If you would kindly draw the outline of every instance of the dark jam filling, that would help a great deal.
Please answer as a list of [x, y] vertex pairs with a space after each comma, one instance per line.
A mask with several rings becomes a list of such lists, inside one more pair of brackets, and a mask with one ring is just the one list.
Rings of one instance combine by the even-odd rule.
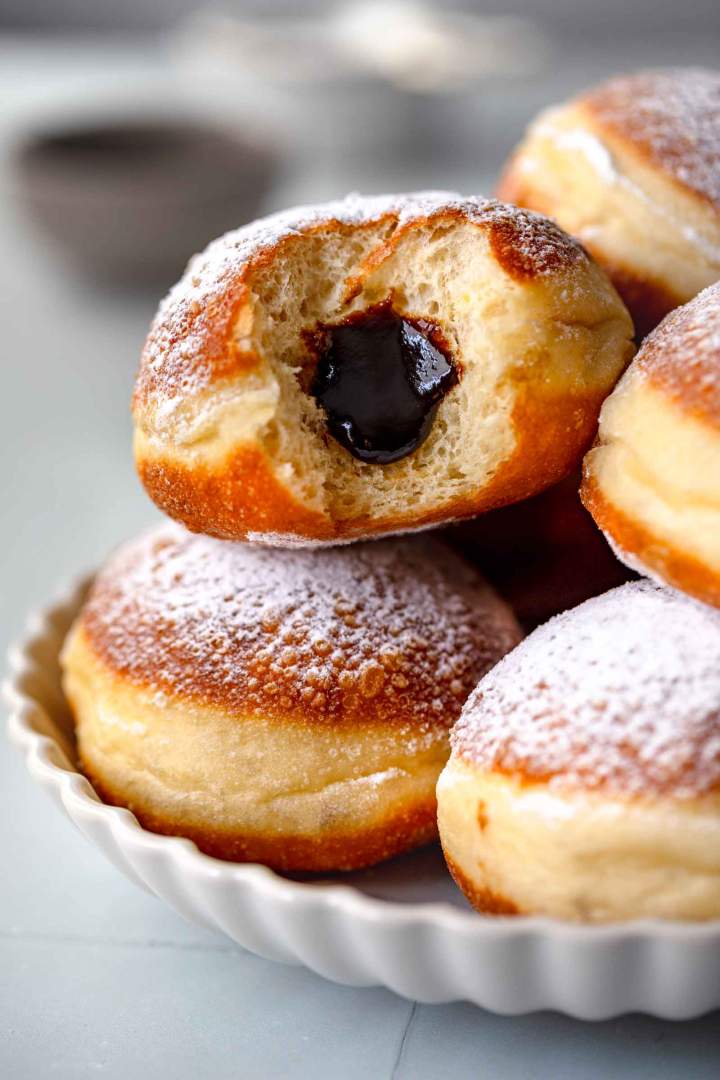
[[428, 437], [440, 400], [458, 381], [458, 373], [438, 327], [428, 321], [398, 316], [387, 302], [348, 317], [341, 324], [320, 326], [311, 336], [318, 361], [310, 391], [326, 414], [329, 433], [354, 456], [364, 462], [387, 464], [413, 453]]

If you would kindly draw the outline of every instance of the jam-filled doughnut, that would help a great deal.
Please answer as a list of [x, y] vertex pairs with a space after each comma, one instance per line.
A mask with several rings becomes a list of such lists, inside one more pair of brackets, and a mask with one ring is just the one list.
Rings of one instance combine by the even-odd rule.
[[582, 498], [621, 559], [632, 568], [672, 585], [708, 603], [720, 606], [720, 282], [704, 291], [690, 303], [670, 314], [644, 343], [632, 365], [603, 407], [597, 443], [585, 458]]
[[197, 258], [161, 306], [144, 350], [134, 397], [136, 462], [146, 490], [164, 511], [198, 533], [284, 545], [330, 543], [419, 528], [524, 498], [563, 477], [577, 461], [593, 435], [600, 405], [632, 355], [630, 318], [607, 278], [578, 245], [542, 217], [494, 202], [442, 193], [359, 198], [277, 214], [222, 237]]
[[520, 639], [512, 613], [469, 564], [437, 540], [390, 541], [310, 552], [273, 553], [270, 549], [195, 536], [168, 524], [122, 548], [98, 577], [64, 650], [64, 685], [76, 719], [79, 757], [84, 770], [105, 801], [131, 808], [143, 825], [154, 831], [190, 837], [205, 852], [225, 859], [262, 862], [279, 869], [318, 871], [366, 866], [431, 840], [436, 834], [435, 782], [449, 752], [448, 733], [476, 679]]
[[669, 312], [720, 278], [720, 71], [693, 69], [672, 69], [643, 72], [611, 79], [569, 103], [540, 114], [510, 161], [498, 189], [501, 197], [549, 215], [584, 244], [609, 273], [630, 310], [641, 338]]
[[634, 578], [633, 571], [618, 559], [580, 500], [581, 470], [575, 470], [568, 478], [533, 497], [442, 530], [442, 537], [474, 563], [510, 605], [524, 628], [530, 631], [556, 614]]
[[551, 620], [533, 633], [479, 682], [452, 734], [452, 755], [438, 782], [439, 830], [448, 865], [459, 886], [478, 910], [504, 914], [544, 914], [566, 919], [600, 922], [645, 917], [697, 920], [720, 918], [720, 612], [646, 580], [626, 584]]

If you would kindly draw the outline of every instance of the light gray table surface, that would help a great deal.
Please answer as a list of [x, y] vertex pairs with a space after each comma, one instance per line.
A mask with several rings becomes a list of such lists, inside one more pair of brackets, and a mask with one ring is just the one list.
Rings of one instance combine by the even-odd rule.
[[[591, 1025], [547, 1013], [517, 1018], [496, 1017], [467, 1004], [428, 1007], [405, 1001], [386, 991], [337, 987], [302, 969], [277, 965], [250, 955], [223, 938], [188, 924], [157, 900], [134, 888], [72, 829], [26, 775], [18, 754], [2, 741], [0, 751], [0, 1076], [9, 1080], [103, 1076], [110, 1078], [330, 1078], [537, 1080], [635, 1078], [700, 1080], [720, 1076], [720, 1029], [718, 1014], [679, 1025], [636, 1016]], [[157, 518], [132, 473], [128, 401], [135, 362], [156, 298], [102, 291], [75, 278], [18, 216], [5, 167], [0, 210], [0, 646], [16, 635], [28, 610], [45, 602], [62, 580], [96, 563], [120, 540]], [[46, 70], [43, 50], [0, 46], [0, 87], [7, 133], [37, 88], [33, 74]], [[313, 183], [318, 196], [341, 191], [340, 180], [326, 175]], [[305, 195], [314, 181], [288, 181], [287, 195]], [[59, 79], [68, 68], [54, 58]]]

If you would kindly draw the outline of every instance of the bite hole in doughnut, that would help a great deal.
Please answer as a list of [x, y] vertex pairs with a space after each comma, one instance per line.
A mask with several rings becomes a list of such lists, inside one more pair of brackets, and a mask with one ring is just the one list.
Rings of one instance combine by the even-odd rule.
[[[540, 384], [543, 395], [560, 392], [583, 352], [597, 356], [599, 363], [585, 366], [597, 382], [597, 370], [616, 363], [618, 320], [607, 297], [599, 304], [589, 280], [570, 280], [561, 294], [551, 276], [529, 288], [504, 270], [485, 230], [455, 216], [451, 220], [432, 217], [401, 226], [385, 221], [349, 226], [330, 220], [313, 231], [287, 235], [253, 271], [238, 319], [244, 325], [236, 346], [258, 356], [257, 379], [264, 379], [271, 406], [252, 419], [251, 440], [269, 459], [270, 467], [305, 508], [333, 521], [341, 532], [346, 519], [398, 519], [412, 506], [419, 515], [441, 505], [463, 505], [494, 480], [519, 445], [513, 415], [518, 396]], [[404, 411], [387, 399], [387, 355], [368, 344], [364, 351], [341, 339], [349, 326], [361, 338], [377, 317], [375, 328], [390, 346]], [[359, 371], [347, 381], [346, 396], [357, 415], [332, 396], [339, 386], [330, 376], [360, 351]], [[407, 365], [407, 336], [412, 338], [431, 377], [417, 394], [418, 366]], [[562, 327], [556, 317], [568, 310], [578, 323]], [[600, 319], [598, 308], [610, 311], [607, 330], [592, 323]], [[579, 395], [586, 393], [584, 370], [576, 382]], [[249, 412], [233, 413], [245, 428]], [[340, 356], [327, 356], [341, 341]]]
[[[280, 391], [275, 417], [261, 432], [265, 450], [289, 470], [305, 501], [337, 520], [378, 509], [393, 513], [397, 499], [424, 501], [456, 497], [472, 482], [468, 474], [490, 476], [512, 447], [504, 422], [508, 407], [500, 387], [494, 396], [483, 395], [479, 423], [470, 425], [470, 408], [479, 411], [470, 383], [496, 383], [498, 361], [493, 355], [490, 365], [482, 364], [482, 328], [477, 325], [484, 280], [489, 274], [486, 237], [476, 227], [432, 223], [412, 230], [393, 246], [394, 228], [369, 226], [359, 230], [351, 243], [331, 231], [286, 243], [281, 271], [277, 261], [256, 275], [252, 285], [253, 335]], [[355, 455], [328, 430], [328, 415], [312, 391], [318, 368], [317, 333], [371, 311], [390, 303], [399, 325], [405, 322], [417, 332], [420, 321], [429, 324], [419, 332], [441, 373], [426, 397], [419, 395], [415, 432], [404, 442], [377, 453]], [[445, 475], [437, 476], [437, 461], [445, 463]], [[377, 259], [376, 252], [386, 243], [387, 256]], [[467, 338], [471, 344], [467, 359], [461, 343]], [[497, 291], [497, 281], [487, 292]]]
[[328, 433], [360, 461], [387, 465], [412, 453], [428, 438], [440, 401], [459, 381], [460, 370], [439, 327], [428, 320], [399, 315], [390, 299], [353, 313], [336, 323], [320, 324], [306, 336], [310, 348], [317, 358], [309, 390], [326, 416]]

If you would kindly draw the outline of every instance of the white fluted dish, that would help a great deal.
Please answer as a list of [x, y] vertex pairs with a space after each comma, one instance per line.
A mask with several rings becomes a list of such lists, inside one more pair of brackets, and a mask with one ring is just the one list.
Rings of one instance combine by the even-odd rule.
[[69, 589], [57, 602], [31, 619], [24, 639], [10, 652], [10, 673], [4, 685], [11, 740], [22, 750], [30, 773], [79, 828], [127, 877], [160, 897], [186, 918], [224, 933], [248, 950], [273, 960], [303, 964], [335, 982], [359, 986], [382, 985], [423, 1003], [466, 999], [492, 1011], [515, 1014], [551, 1008], [582, 1019], [601, 1019], [637, 1010], [669, 1019], [691, 1018], [720, 1006], [720, 921], [696, 924], [647, 920], [612, 926], [582, 926], [536, 917], [485, 917], [472, 912], [451, 882], [438, 851], [430, 848], [365, 872], [311, 881], [292, 880], [256, 864], [231, 864], [204, 855], [188, 840], [157, 835], [142, 828], [131, 812], [104, 804], [75, 764], [72, 724], [60, 687], [58, 656], [65, 634], [80, 605], [86, 585], [82, 583]]

